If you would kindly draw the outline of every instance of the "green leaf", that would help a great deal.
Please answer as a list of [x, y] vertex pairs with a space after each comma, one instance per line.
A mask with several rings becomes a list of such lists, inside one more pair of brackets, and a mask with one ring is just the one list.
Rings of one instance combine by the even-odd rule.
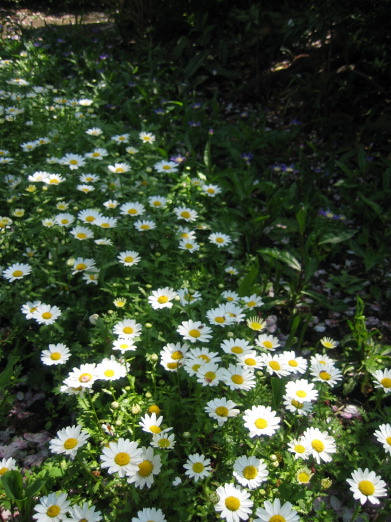
[[302, 269], [300, 262], [289, 252], [281, 251], [276, 248], [264, 248], [256, 251], [262, 255], [266, 255], [278, 260], [286, 264], [291, 268], [300, 272]]
[[278, 410], [279, 408], [284, 394], [286, 382], [286, 379], [271, 377], [272, 397], [272, 406], [274, 410]]
[[3, 486], [7, 496], [12, 500], [19, 501], [24, 499], [23, 479], [21, 473], [15, 470], [11, 470], [6, 472], [1, 478]]
[[258, 275], [259, 271], [259, 263], [257, 258], [256, 261], [254, 265], [251, 269], [243, 278], [240, 282], [239, 286], [238, 291], [239, 296], [242, 297], [247, 296], [251, 294], [251, 289]]
[[346, 231], [342, 231], [337, 234], [332, 233], [324, 234], [320, 239], [318, 243], [318, 245], [326, 244], [328, 243], [332, 244], [336, 244], [347, 240], [354, 236], [357, 232], [353, 230], [348, 230]]
[[26, 488], [25, 493], [27, 498], [31, 498], [35, 496], [44, 486], [46, 484], [47, 480], [46, 478], [38, 478], [31, 484]]
[[8, 384], [13, 372], [13, 368], [20, 358], [19, 356], [11, 355], [8, 357], [8, 361], [7, 364], [5, 368], [0, 374], [0, 388], [4, 387]]
[[296, 219], [298, 223], [299, 227], [300, 234], [303, 235], [305, 229], [306, 219], [307, 212], [305, 207], [301, 207], [297, 213], [296, 214]]

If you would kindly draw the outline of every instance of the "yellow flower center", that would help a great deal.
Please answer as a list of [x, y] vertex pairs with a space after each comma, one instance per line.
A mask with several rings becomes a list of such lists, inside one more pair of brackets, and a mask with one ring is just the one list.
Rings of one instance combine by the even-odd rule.
[[259, 429], [263, 429], [267, 427], [268, 425], [268, 421], [262, 418], [258, 418], [254, 423], [257, 428]]
[[231, 496], [230, 496], [225, 499], [225, 505], [228, 510], [233, 511], [237, 511], [240, 507], [240, 501], [237, 497]]
[[148, 476], [152, 473], [153, 469], [153, 465], [151, 461], [147, 460], [146, 460], [138, 464], [139, 469], [138, 474], [143, 477], [147, 477]]
[[91, 156], [95, 157], [99, 157], [102, 155], [98, 152], [95, 152], [91, 154], [93, 155]]
[[193, 329], [189, 331], [189, 335], [192, 337], [197, 338], [201, 336], [201, 332], [197, 329]]
[[220, 237], [217, 237], [216, 240], [216, 242], [221, 244], [224, 243], [224, 238]]
[[177, 368], [178, 367], [178, 363], [174, 362], [176, 363], [173, 362], [171, 363], [167, 363], [167, 367], [168, 369], [172, 369], [172, 370]]
[[311, 443], [312, 448], [317, 452], [320, 453], [324, 450], [325, 446], [323, 442], [317, 439], [314, 439]]
[[120, 349], [125, 350], [129, 348], [129, 344], [121, 344], [119, 347]]
[[269, 349], [273, 348], [273, 343], [271, 341], [265, 340], [267, 341], [263, 341], [263, 343], [262, 343], [265, 348]]
[[134, 258], [130, 256], [126, 256], [124, 260], [126, 263], [130, 263], [134, 261]]
[[152, 433], [157, 434], [161, 432], [161, 428], [159, 426], [155, 425], [151, 425], [149, 428], [149, 429]]
[[383, 378], [380, 382], [384, 388], [390, 388], [391, 386], [391, 378]]
[[294, 446], [294, 450], [298, 453], [305, 453], [305, 447], [302, 445], [300, 444], [298, 444]]
[[242, 351], [244, 351], [242, 347], [238, 346], [235, 346], [231, 348], [231, 352], [235, 354], [240, 354], [244, 352]]
[[153, 204], [155, 206], [161, 206], [161, 202], [159, 201], [154, 201]]
[[210, 188], [208, 188], [207, 191], [209, 194], [212, 194], [216, 191], [214, 189]]
[[46, 320], [48, 320], [52, 318], [52, 314], [49, 312], [45, 312], [42, 314], [42, 318]]
[[74, 159], [72, 159], [71, 161], [70, 159], [70, 164], [73, 165], [77, 165], [78, 163], [78, 161]]
[[385, 440], [387, 444], [391, 446], [391, 435], [389, 438], [388, 436]]
[[246, 365], [251, 366], [255, 366], [256, 364], [256, 360], [252, 358], [246, 358], [244, 361]]
[[148, 408], [148, 412], [151, 413], [156, 413], [158, 415], [160, 414], [161, 410], [158, 405], [152, 405]]
[[286, 522], [286, 518], [280, 515], [273, 515], [269, 520], [269, 522]]
[[210, 358], [205, 354], [202, 354], [197, 357], [198, 358], [199, 358], [206, 362], [210, 362]]
[[304, 404], [299, 402], [294, 399], [292, 399], [291, 404], [298, 409], [304, 408], [303, 407]]
[[80, 381], [78, 382], [82, 382], [84, 383], [88, 382], [92, 379], [92, 375], [88, 373], [84, 373], [82, 374], [81, 374], [78, 380]]
[[298, 390], [296, 393], [297, 396], [301, 398], [303, 398], [307, 396], [307, 393], [303, 390]]
[[255, 466], [249, 465], [250, 466], [246, 466], [243, 470], [243, 475], [246, 479], [250, 480], [255, 478], [258, 474], [257, 468]]
[[216, 414], [221, 417], [227, 417], [229, 412], [229, 411], [226, 407], [222, 406], [220, 406], [216, 408], [215, 411]]
[[219, 316], [215, 318], [215, 322], [220, 323], [220, 324], [225, 322], [225, 318], [221, 316]]
[[84, 263], [78, 263], [75, 268], [77, 270], [85, 270], [87, 267], [88, 266]]
[[255, 301], [251, 301], [246, 303], [247, 307], [253, 307], [257, 304], [256, 303]]
[[216, 374], [214, 372], [210, 371], [205, 373], [205, 379], [207, 382], [211, 382], [216, 378]]
[[124, 171], [124, 169], [120, 167], [117, 167], [115, 171], [117, 173], [123, 173]]
[[23, 271], [19, 270], [15, 270], [12, 275], [14, 276], [12, 277], [22, 277], [23, 275]]
[[175, 360], [178, 360], [183, 358], [183, 352], [182, 352], [179, 350], [176, 351], [171, 354], [171, 358]]
[[262, 324], [258, 323], [260, 322], [253, 321], [249, 323], [249, 327], [254, 330], [257, 331], [259, 331], [263, 329]]
[[281, 369], [281, 368], [280, 364], [276, 361], [271, 361], [270, 360], [269, 365], [273, 370], [277, 371]]
[[232, 382], [236, 384], [243, 384], [244, 380], [244, 378], [240, 375], [236, 374], [231, 377]]
[[293, 359], [291, 360], [289, 360], [288, 363], [291, 367], [297, 367], [298, 365], [297, 361]]
[[114, 458], [115, 463], [120, 466], [124, 466], [128, 464], [129, 464], [130, 460], [131, 460], [129, 454], [125, 452], [119, 452]]
[[55, 361], [59, 360], [61, 358], [61, 354], [58, 352], [54, 352], [50, 354], [50, 359], [54, 360]]
[[322, 371], [319, 373], [319, 377], [323, 380], [327, 381], [331, 379], [331, 375], [327, 372], [326, 371]]
[[193, 464], [192, 468], [195, 473], [200, 473], [204, 470], [204, 466], [201, 462], [197, 462]]
[[191, 217], [191, 215], [188, 211], [184, 211], [180, 214], [183, 218], [187, 219]]
[[143, 224], [143, 226], [142, 224], [140, 228], [143, 230], [146, 230], [150, 228], [149, 225], [145, 224]]
[[79, 232], [78, 234], [77, 232], [77, 236], [79, 239], [83, 239], [87, 238], [87, 235], [85, 233], [81, 232]]
[[61, 222], [63, 224], [68, 224], [69, 222], [69, 220], [65, 218], [66, 219], [62, 219]]
[[157, 300], [159, 304], [163, 304], [168, 302], [169, 300], [168, 296], [163, 295], [159, 297], [158, 298]]
[[89, 222], [89, 223], [93, 222], [96, 218], [93, 216], [87, 216], [85, 219], [85, 221]]
[[194, 372], [197, 372], [201, 366], [200, 364], [195, 364], [191, 367]]
[[308, 483], [310, 480], [310, 476], [305, 472], [301, 472], [298, 474], [298, 478], [299, 482], [304, 483]]
[[191, 243], [186, 243], [185, 246], [185, 248], [189, 249], [193, 249], [194, 247], [195, 246]]
[[57, 505], [52, 505], [47, 509], [46, 514], [48, 517], [53, 518], [57, 517], [60, 513], [61, 512], [61, 508]]
[[10, 468], [4, 467], [2, 468], [0, 468], [0, 476], [4, 475], [9, 469]]
[[162, 448], [168, 448], [170, 446], [170, 442], [169, 439], [165, 438], [163, 438], [158, 441], [158, 446]]
[[361, 493], [367, 496], [373, 495], [374, 491], [375, 493], [375, 488], [372, 482], [368, 480], [363, 480], [359, 482], [358, 487]]
[[123, 328], [123, 333], [127, 334], [131, 334], [135, 331], [134, 330], [132, 327], [128, 326], [127, 326]]
[[113, 377], [115, 373], [112, 369], [109, 369], [104, 371], [104, 375], [107, 377]]
[[68, 438], [64, 443], [64, 448], [67, 449], [72, 449], [76, 447], [77, 443], [78, 442], [76, 438]]
[[110, 223], [106, 223], [108, 222], [104, 223], [101, 223], [101, 227], [104, 228], [110, 228]]

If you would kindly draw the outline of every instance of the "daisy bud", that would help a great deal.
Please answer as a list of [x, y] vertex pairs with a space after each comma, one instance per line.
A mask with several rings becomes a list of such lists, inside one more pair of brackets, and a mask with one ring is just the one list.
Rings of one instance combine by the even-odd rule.
[[93, 314], [89, 317], [89, 321], [92, 325], [96, 325], [99, 318], [99, 315], [97, 314]]
[[141, 408], [139, 404], [136, 404], [132, 406], [131, 410], [132, 414], [137, 415], [139, 412], [140, 414]]
[[322, 489], [328, 489], [330, 488], [332, 484], [332, 480], [326, 478], [321, 480], [321, 485]]
[[120, 406], [118, 402], [117, 401], [113, 401], [111, 404], [111, 408], [116, 409], [118, 409]]

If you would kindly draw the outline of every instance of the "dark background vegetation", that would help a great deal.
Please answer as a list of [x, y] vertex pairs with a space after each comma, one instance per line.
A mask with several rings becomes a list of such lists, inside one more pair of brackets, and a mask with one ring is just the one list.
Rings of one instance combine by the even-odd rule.
[[46, 13], [103, 11], [109, 14], [117, 29], [120, 47], [129, 45], [131, 40], [148, 38], [181, 73], [186, 81], [190, 81], [205, 92], [217, 93], [232, 102], [253, 103], [269, 101], [278, 96], [285, 111], [299, 116], [307, 130], [315, 129], [327, 143], [339, 144], [341, 140], [352, 144], [374, 142], [381, 148], [388, 146], [391, 124], [390, 99], [391, 0], [367, 0], [355, 1], [325, 0], [321, 2], [306, 0], [264, 1], [206, 0], [64, 0], [28, 1], [15, 0], [2, 3], [4, 9], [36, 9]]

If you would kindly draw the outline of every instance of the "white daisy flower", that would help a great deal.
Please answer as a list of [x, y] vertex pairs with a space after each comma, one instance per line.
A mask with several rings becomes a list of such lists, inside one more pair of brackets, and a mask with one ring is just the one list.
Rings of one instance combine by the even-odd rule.
[[382, 389], [386, 394], [391, 392], [391, 370], [389, 369], [386, 369], [382, 370], [377, 370], [373, 372], [373, 376], [375, 380], [374, 384], [376, 389], [377, 388]]
[[285, 502], [282, 506], [280, 499], [276, 498], [273, 502], [269, 501], [265, 501], [264, 508], [257, 508], [256, 513], [258, 518], [254, 519], [254, 522], [299, 522], [300, 518], [297, 512], [292, 508], [292, 504], [289, 502]]
[[144, 132], [140, 132], [139, 135], [140, 140], [144, 143], [148, 143], [150, 144], [154, 143], [155, 139], [156, 139], [154, 135], [152, 133]]
[[302, 402], [298, 400], [287, 395], [284, 395], [283, 400], [283, 404], [286, 409], [291, 412], [295, 414], [307, 416], [312, 412], [313, 406], [312, 402]]
[[62, 165], [64, 165], [69, 166], [70, 170], [75, 170], [85, 165], [85, 159], [80, 155], [68, 153], [61, 160]]
[[48, 325], [54, 323], [58, 318], [61, 314], [61, 310], [57, 306], [53, 306], [42, 303], [36, 306], [36, 310], [32, 314], [32, 318], [40, 324]]
[[23, 304], [20, 311], [26, 315], [26, 319], [32, 319], [33, 317], [33, 313], [37, 310], [37, 306], [41, 304], [41, 301], [36, 300], [38, 301], [28, 302], [24, 304]]
[[10, 457], [8, 459], [3, 457], [0, 461], [0, 477], [2, 477], [7, 471], [16, 470], [17, 468], [16, 462], [14, 458]]
[[271, 335], [265, 334], [260, 334], [255, 340], [255, 344], [261, 348], [265, 349], [268, 351], [273, 351], [278, 347], [280, 346], [279, 339]]
[[153, 291], [152, 290], [152, 295], [148, 297], [148, 302], [152, 307], [153, 309], [172, 308], [173, 304], [171, 301], [176, 297], [177, 294], [172, 288], [166, 287]]
[[73, 215], [68, 213], [62, 213], [55, 216], [55, 220], [56, 224], [62, 227], [67, 227], [73, 223], [75, 219]]
[[117, 143], [128, 143], [129, 139], [129, 133], [123, 133], [125, 134], [116, 135], [111, 137], [111, 140], [115, 141]]
[[290, 369], [291, 373], [298, 373], [303, 374], [306, 372], [308, 364], [306, 359], [305, 358], [296, 356], [295, 352], [293, 351], [285, 351], [283, 354]]
[[248, 369], [253, 371], [257, 369], [261, 369], [264, 366], [263, 363], [261, 356], [257, 354], [258, 353], [252, 350], [251, 351], [245, 352], [239, 355], [237, 355], [237, 362]]
[[117, 380], [126, 376], [127, 373], [126, 368], [123, 364], [119, 363], [113, 356], [110, 358], [105, 358], [98, 364], [96, 368], [97, 378], [103, 380], [110, 381]]
[[86, 209], [79, 212], [77, 218], [87, 224], [93, 224], [94, 222], [102, 217], [102, 215], [99, 211], [92, 209]]
[[209, 235], [208, 239], [210, 243], [217, 245], [218, 248], [224, 247], [231, 243], [232, 241], [231, 237], [226, 234], [218, 232]]
[[236, 408], [237, 404], [231, 400], [229, 400], [224, 397], [220, 398], [216, 398], [208, 402], [204, 409], [207, 414], [213, 419], [217, 420], [219, 426], [222, 426], [228, 419], [228, 418], [237, 416], [240, 412], [240, 410]]
[[141, 259], [138, 253], [139, 252], [132, 251], [126, 250], [128, 251], [120, 252], [117, 258], [120, 262], [126, 266], [132, 266], [138, 263]]
[[319, 465], [323, 459], [324, 462], [330, 462], [332, 459], [331, 454], [335, 453], [336, 451], [335, 439], [326, 432], [322, 432], [317, 428], [307, 428], [302, 436], [303, 446], [310, 446], [312, 450], [312, 455], [318, 463]]
[[85, 131], [88, 135], [95, 136], [99, 136], [103, 133], [102, 129], [95, 127], [93, 128], [91, 128]]
[[134, 223], [134, 227], [137, 228], [135, 229], [141, 232], [145, 232], [156, 228], [156, 223], [150, 220], [139, 220]]
[[182, 306], [184, 306], [195, 303], [196, 302], [201, 300], [201, 294], [197, 291], [189, 292], [189, 290], [185, 289], [178, 289], [177, 294], [180, 298], [180, 302]]
[[29, 275], [31, 271], [31, 266], [27, 264], [21, 263], [15, 263], [9, 267], [2, 273], [3, 277], [9, 281], [10, 282], [12, 282], [16, 280], [21, 279], [27, 275]]
[[256, 295], [257, 294], [253, 294], [250, 296], [241, 298], [244, 304], [244, 308], [251, 309], [262, 306], [264, 304], [262, 298]]
[[39, 522], [59, 522], [64, 519], [69, 509], [70, 505], [69, 501], [67, 499], [67, 493], [50, 493], [50, 494], [39, 499], [39, 504], [35, 505], [34, 510], [36, 513], [31, 517]]
[[156, 413], [154, 412], [150, 415], [146, 414], [145, 416], [140, 419], [139, 426], [141, 426], [142, 430], [148, 433], [154, 434], [158, 434], [162, 432], [163, 431], [160, 426], [163, 420], [163, 416], [161, 416], [157, 417]]
[[167, 522], [163, 512], [160, 508], [143, 508], [142, 510], [138, 511], [137, 516], [132, 518], [131, 522]]
[[227, 520], [227, 522], [239, 522], [239, 520], [248, 520], [252, 510], [253, 502], [250, 498], [250, 493], [244, 490], [237, 488], [232, 484], [227, 483], [217, 488], [216, 493], [219, 497], [219, 501], [214, 506], [216, 511], [220, 513], [220, 517]]
[[223, 375], [223, 368], [220, 368], [217, 363], [209, 362], [201, 365], [196, 374], [197, 381], [204, 386], [217, 386], [222, 379]]
[[92, 152], [84, 154], [87, 159], [101, 160], [108, 155], [108, 151], [106, 149], [100, 148], [95, 148]]
[[233, 475], [241, 485], [249, 489], [254, 489], [259, 487], [261, 483], [267, 479], [269, 474], [267, 467], [263, 459], [259, 459], [254, 456], [246, 457], [248, 456], [240, 456], [235, 461]]
[[69, 509], [69, 516], [72, 518], [67, 518], [67, 522], [98, 522], [102, 520], [101, 511], [95, 511], [95, 506], [89, 506], [88, 502], [84, 502], [82, 506], [74, 505]]
[[175, 172], [178, 170], [178, 164], [172, 161], [168, 161], [162, 160], [154, 165], [154, 169], [158, 172], [160, 173]]
[[210, 323], [210, 324], [219, 326], [224, 327], [229, 325], [235, 322], [235, 319], [226, 312], [225, 305], [221, 305], [214, 309], [207, 311], [206, 315]]
[[179, 249], [189, 251], [187, 252], [193, 253], [199, 250], [200, 246], [195, 240], [191, 239], [186, 239], [182, 238], [184, 239], [180, 239], [178, 247]]
[[223, 368], [221, 380], [232, 390], [243, 390], [247, 391], [255, 387], [256, 384], [254, 372], [247, 367], [244, 367], [240, 365], [236, 365], [230, 364], [228, 368]]
[[154, 481], [154, 476], [159, 474], [161, 470], [161, 459], [160, 455], [155, 455], [153, 449], [150, 447], [142, 447], [142, 456], [143, 460], [138, 465], [138, 471], [127, 480], [128, 483], [134, 483], [136, 487], [141, 489], [145, 486], [148, 488], [150, 488]]
[[140, 324], [136, 323], [136, 321], [132, 319], [125, 319], [114, 325], [113, 329], [113, 333], [127, 340], [133, 339], [133, 338], [138, 336], [141, 331], [142, 327]]
[[277, 354], [275, 355], [267, 353], [261, 355], [262, 360], [267, 372], [271, 375], [276, 375], [279, 377], [283, 377], [289, 375], [290, 372], [290, 368], [287, 363], [283, 354]]
[[67, 378], [64, 380], [64, 384], [69, 387], [74, 388], [82, 387], [85, 388], [91, 388], [97, 378], [96, 363], [85, 363], [87, 364], [82, 364], [79, 368], [75, 368], [69, 373]]
[[184, 467], [186, 469], [185, 474], [196, 482], [203, 479], [207, 477], [211, 474], [212, 467], [210, 466], [211, 462], [210, 459], [206, 458], [204, 455], [196, 453], [196, 454], [189, 455]]
[[151, 447], [152, 446], [161, 449], [169, 450], [173, 449], [176, 443], [174, 434], [169, 434], [166, 430], [159, 433], [155, 434], [152, 435]]
[[91, 269], [95, 268], [95, 259], [76, 257], [78, 258], [74, 259], [72, 275], [86, 271], [90, 271]]
[[391, 424], [383, 424], [379, 426], [379, 429], [374, 432], [375, 437], [376, 437], [378, 442], [382, 443], [384, 449], [387, 453], [391, 454]]
[[347, 479], [348, 484], [350, 485], [350, 489], [353, 493], [354, 498], [360, 501], [361, 505], [365, 504], [368, 499], [371, 504], [379, 504], [380, 502], [378, 498], [383, 497], [387, 495], [387, 486], [380, 476], [376, 475], [374, 471], [369, 471], [368, 467], [364, 471], [360, 468], [352, 472], [351, 479]]
[[309, 383], [306, 379], [302, 379], [295, 381], [290, 381], [286, 384], [285, 391], [286, 395], [290, 398], [295, 399], [300, 402], [305, 402], [316, 401], [318, 397], [318, 391], [314, 387], [314, 383]]
[[177, 331], [185, 340], [189, 340], [191, 342], [208, 342], [212, 338], [211, 334], [212, 330], [201, 322], [197, 321], [197, 322], [191, 320], [187, 321], [183, 321], [177, 329]]
[[203, 184], [205, 185], [201, 185], [201, 188], [204, 193], [208, 196], [210, 197], [214, 197], [218, 194], [220, 194], [222, 190], [221, 189], [219, 186], [211, 184]]
[[49, 442], [49, 448], [51, 452], [58, 454], [64, 454], [68, 456], [72, 459], [76, 456], [77, 450], [81, 447], [86, 444], [89, 437], [89, 433], [85, 430], [82, 430], [82, 426], [78, 425], [74, 425], [60, 430], [56, 433], [57, 437], [53, 439]]
[[275, 412], [269, 407], [261, 406], [254, 406], [250, 409], [245, 410], [243, 417], [244, 425], [249, 431], [249, 436], [251, 437], [264, 435], [271, 436], [279, 429], [280, 417], [277, 417]]
[[163, 208], [166, 206], [167, 202], [167, 198], [166, 198], [162, 196], [150, 196], [148, 199], [149, 205], [153, 208]]
[[114, 228], [117, 226], [117, 222], [118, 222], [117, 218], [101, 216], [93, 222], [93, 225], [95, 225], [101, 228], [105, 229], [109, 229]]
[[113, 350], [119, 350], [122, 352], [131, 351], [135, 351], [138, 347], [133, 343], [133, 339], [129, 340], [123, 338], [119, 338], [113, 342]]
[[94, 183], [100, 180], [99, 176], [98, 176], [94, 174], [86, 173], [87, 174], [82, 174], [79, 178], [80, 182], [83, 183]]
[[127, 172], [131, 170], [131, 168], [128, 164], [124, 163], [116, 163], [113, 165], [109, 165], [108, 168], [109, 171], [116, 174], [122, 174]]
[[196, 220], [198, 216], [198, 214], [195, 210], [185, 207], [175, 207], [173, 210], [178, 219], [182, 219], [186, 221], [191, 222]]
[[56, 365], [65, 364], [71, 355], [68, 347], [61, 343], [56, 344], [49, 344], [48, 350], [43, 350], [41, 354], [41, 360], [43, 364], [51, 366], [52, 365]]
[[320, 339], [320, 344], [321, 342], [322, 346], [328, 349], [332, 349], [337, 347], [338, 346], [338, 342], [329, 337], [324, 337]]
[[81, 240], [91, 239], [95, 236], [94, 235], [92, 231], [86, 227], [78, 226], [77, 226], [70, 230], [70, 234], [71, 234], [76, 238], [74, 239]]
[[327, 384], [332, 387], [338, 383], [338, 381], [342, 380], [342, 375], [341, 371], [334, 366], [335, 365], [329, 363], [325, 364], [319, 363], [315, 363], [317, 364], [311, 365], [310, 372], [313, 377], [313, 380], [317, 382], [323, 382]]
[[137, 443], [120, 437], [117, 442], [109, 442], [108, 446], [104, 447], [101, 457], [102, 464], [101, 465], [102, 468], [108, 468], [108, 473], [112, 474], [116, 472], [120, 478], [125, 476], [130, 477], [138, 472], [138, 466], [143, 460], [143, 454], [142, 450]]
[[237, 356], [250, 352], [253, 348], [248, 341], [243, 339], [237, 338], [235, 339], [228, 339], [224, 341], [220, 345], [224, 352], [229, 354], [233, 354]]
[[294, 439], [288, 442], [288, 450], [293, 454], [295, 459], [307, 459], [312, 453], [312, 447], [308, 444], [309, 443], [302, 438], [304, 437], [299, 437], [298, 439]]

